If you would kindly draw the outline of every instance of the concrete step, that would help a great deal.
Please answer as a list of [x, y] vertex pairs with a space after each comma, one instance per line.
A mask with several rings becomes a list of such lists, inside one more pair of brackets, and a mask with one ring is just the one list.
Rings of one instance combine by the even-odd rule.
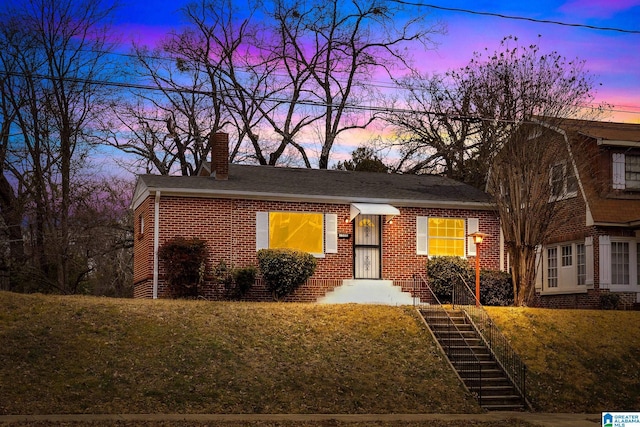
[[[399, 286], [394, 286], [392, 281], [388, 280], [370, 280], [352, 279], [350, 280], [344, 280], [342, 285], [327, 293], [324, 297], [320, 298], [317, 302], [321, 304], [343, 304], [352, 303], [367, 304], [390, 305], [414, 305], [414, 299], [409, 292], [403, 292]], [[415, 298], [415, 304], [419, 303], [419, 299]]]

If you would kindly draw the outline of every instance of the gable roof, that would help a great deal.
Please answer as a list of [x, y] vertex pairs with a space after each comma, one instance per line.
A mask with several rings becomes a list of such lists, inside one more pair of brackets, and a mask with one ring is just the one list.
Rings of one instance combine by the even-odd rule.
[[576, 133], [596, 140], [599, 145], [619, 145], [623, 144], [627, 146], [636, 146], [640, 147], [640, 124], [589, 121], [581, 120], [567, 120], [565, 122], [567, 130], [576, 132]]
[[158, 191], [163, 195], [169, 195], [185, 197], [236, 198], [267, 200], [312, 202], [345, 204], [354, 202], [385, 203], [400, 206], [462, 208], [492, 210], [493, 207], [487, 194], [471, 186], [448, 178], [435, 175], [409, 175], [333, 170], [327, 170], [265, 166], [240, 165], [230, 164], [228, 180], [218, 180], [205, 176], [177, 176], [139, 175], [132, 205], [134, 209], [146, 198]]
[[[612, 190], [611, 177], [601, 176], [605, 174], [600, 170], [593, 172], [584, 170], [579, 172], [579, 178], [584, 190], [584, 194], [592, 222], [597, 225], [632, 227], [636, 228], [640, 226], [640, 194], [617, 194]], [[585, 137], [589, 139], [592, 146], [599, 147], [598, 156], [607, 155], [602, 149], [614, 147], [625, 148], [640, 148], [640, 124], [621, 123], [575, 120], [563, 120], [562, 128], [566, 131], [568, 139], [573, 142]], [[604, 193], [599, 190], [600, 186], [598, 180], [604, 180], [609, 191]], [[604, 161], [611, 162], [610, 158], [606, 157]]]

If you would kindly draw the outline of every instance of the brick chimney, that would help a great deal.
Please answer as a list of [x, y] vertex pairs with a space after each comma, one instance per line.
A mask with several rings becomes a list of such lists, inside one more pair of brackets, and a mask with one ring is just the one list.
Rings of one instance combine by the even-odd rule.
[[210, 138], [211, 150], [211, 176], [218, 180], [227, 180], [229, 173], [229, 136], [227, 133], [217, 132], [219, 133], [212, 134]]

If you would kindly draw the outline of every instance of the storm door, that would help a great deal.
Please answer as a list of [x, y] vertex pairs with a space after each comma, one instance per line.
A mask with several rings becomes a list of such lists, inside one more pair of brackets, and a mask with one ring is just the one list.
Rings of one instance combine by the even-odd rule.
[[364, 215], [360, 214], [354, 218], [354, 278], [359, 279], [380, 279], [381, 275], [381, 217], [378, 215]]

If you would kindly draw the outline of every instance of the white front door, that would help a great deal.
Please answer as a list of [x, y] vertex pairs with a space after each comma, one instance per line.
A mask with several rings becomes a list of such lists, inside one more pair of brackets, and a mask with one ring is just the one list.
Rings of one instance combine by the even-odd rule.
[[354, 218], [354, 278], [359, 279], [380, 279], [381, 275], [381, 217], [377, 215], [364, 215], [360, 214]]

